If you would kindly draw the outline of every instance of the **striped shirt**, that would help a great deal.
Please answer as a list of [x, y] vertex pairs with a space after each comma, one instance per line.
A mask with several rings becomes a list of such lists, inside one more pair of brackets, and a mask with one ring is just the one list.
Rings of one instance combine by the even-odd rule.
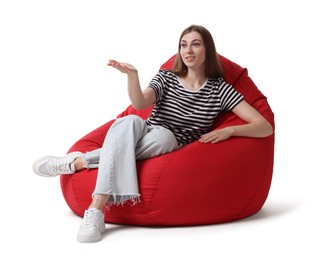
[[201, 88], [195, 91], [187, 90], [176, 75], [170, 71], [166, 70], [160, 70], [151, 81], [149, 86], [155, 91], [156, 99], [151, 115], [146, 121], [147, 125], [159, 125], [169, 129], [173, 132], [179, 144], [184, 145], [199, 139], [201, 135], [205, 134], [209, 131], [215, 122], [215, 120], [220, 112], [231, 110], [239, 103], [243, 100], [243, 96], [221, 78], [208, 78]]

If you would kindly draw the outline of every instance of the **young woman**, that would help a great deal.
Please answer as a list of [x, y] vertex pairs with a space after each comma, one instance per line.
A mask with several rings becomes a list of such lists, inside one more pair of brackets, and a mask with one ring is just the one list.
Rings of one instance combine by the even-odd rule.
[[[149, 158], [171, 152], [197, 140], [203, 143], [216, 143], [227, 139], [232, 136], [239, 136], [259, 138], [268, 136], [273, 133], [273, 129], [266, 119], [244, 100], [243, 96], [230, 85], [224, 81], [222, 68], [218, 58], [213, 38], [206, 28], [196, 25], [191, 25], [182, 32], [178, 45], [178, 53], [172, 70], [159, 70], [146, 89], [141, 89], [137, 70], [130, 64], [109, 60], [108, 65], [127, 75], [128, 93], [132, 104], [135, 109], [144, 109], [154, 104], [151, 116], [145, 120], [132, 114], [116, 120], [107, 133], [102, 148], [85, 153], [75, 152], [62, 157], [47, 156], [34, 161], [33, 168], [35, 173], [42, 176], [56, 176], [62, 174], [72, 174], [86, 168], [98, 168], [98, 175], [95, 189], [92, 195], [93, 199], [89, 207], [85, 212], [82, 224], [78, 232], [77, 238], [78, 242], [95, 242], [101, 239], [101, 235], [105, 232], [105, 226], [103, 210], [113, 205], [119, 205], [128, 201], [134, 204], [140, 202], [140, 196], [137, 182], [136, 161]], [[211, 131], [213, 125], [218, 114], [230, 110], [247, 123]]]

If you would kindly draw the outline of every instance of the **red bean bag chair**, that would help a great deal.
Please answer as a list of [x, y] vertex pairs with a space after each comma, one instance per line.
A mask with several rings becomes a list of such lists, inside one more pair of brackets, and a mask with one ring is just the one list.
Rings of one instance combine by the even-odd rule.
[[[233, 221], [247, 217], [257, 213], [263, 206], [269, 193], [273, 170], [274, 148], [274, 134], [265, 138], [256, 138], [234, 137], [216, 144], [204, 144], [196, 141], [174, 152], [145, 160], [137, 162], [139, 187], [141, 195], [141, 203], [131, 206], [127, 203], [122, 206], [112, 207], [105, 215], [105, 222], [110, 223], [125, 224], [147, 226], [180, 226], [210, 224]], [[274, 126], [274, 115], [265, 96], [261, 93], [248, 75], [247, 69], [242, 67], [218, 54], [225, 72], [225, 80], [242, 93], [247, 101], [252, 105]], [[74, 213], [82, 217], [91, 202], [91, 195], [95, 186], [97, 174], [97, 169], [82, 171], [72, 175], [62, 175], [60, 180], [63, 195], [67, 203]], [[113, 119], [88, 134], [75, 143], [67, 152], [76, 151], [86, 152], [101, 147], [107, 132], [115, 119]], [[226, 112], [217, 121], [215, 128], [245, 123], [231, 112]], [[121, 117], [131, 114], [135, 114], [147, 119], [152, 109], [137, 111], [130, 106], [117, 117]], [[175, 55], [166, 62], [161, 68], [171, 68]]]

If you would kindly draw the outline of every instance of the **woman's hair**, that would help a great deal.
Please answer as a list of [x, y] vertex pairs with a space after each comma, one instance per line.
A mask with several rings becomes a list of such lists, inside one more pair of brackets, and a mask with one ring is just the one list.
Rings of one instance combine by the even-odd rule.
[[191, 25], [184, 30], [181, 35], [179, 40], [178, 47], [178, 52], [175, 58], [172, 71], [179, 76], [186, 76], [188, 68], [184, 63], [181, 57], [180, 52], [181, 44], [181, 40], [185, 34], [192, 32], [196, 32], [200, 34], [203, 40], [205, 48], [205, 72], [207, 77], [212, 78], [223, 77], [223, 71], [222, 66], [217, 55], [215, 44], [213, 38], [211, 34], [207, 29], [202, 26], [196, 25]]

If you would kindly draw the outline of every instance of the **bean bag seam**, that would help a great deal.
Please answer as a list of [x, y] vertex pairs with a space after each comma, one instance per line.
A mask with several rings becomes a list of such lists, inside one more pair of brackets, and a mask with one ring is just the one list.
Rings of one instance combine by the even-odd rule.
[[[269, 156], [266, 156], [266, 161], [265, 173], [262, 179], [261, 183], [258, 188], [250, 202], [244, 207], [242, 211], [235, 215], [238, 219], [240, 215], [241, 217], [245, 211], [253, 204], [256, 198], [264, 183], [264, 181], [267, 177], [268, 171], [269, 160], [267, 158]], [[269, 149], [268, 149], [270, 145], [266, 145], [266, 154], [270, 154]], [[272, 138], [271, 136], [266, 139], [271, 138]], [[251, 213], [252, 216], [255, 213]], [[267, 142], [269, 141], [268, 139]]]
[[[150, 207], [151, 209], [153, 198], [154, 198], [157, 191], [158, 190], [157, 187], [160, 181], [162, 175], [165, 170], [166, 169], [169, 162], [172, 156], [172, 155], [174, 152], [168, 154], [167, 153], [168, 157], [160, 172], [160, 174], [154, 188], [154, 191], [149, 202], [148, 207], [147, 205], [146, 210], [149, 211]], [[152, 220], [154, 220], [153, 218], [149, 216]]]

